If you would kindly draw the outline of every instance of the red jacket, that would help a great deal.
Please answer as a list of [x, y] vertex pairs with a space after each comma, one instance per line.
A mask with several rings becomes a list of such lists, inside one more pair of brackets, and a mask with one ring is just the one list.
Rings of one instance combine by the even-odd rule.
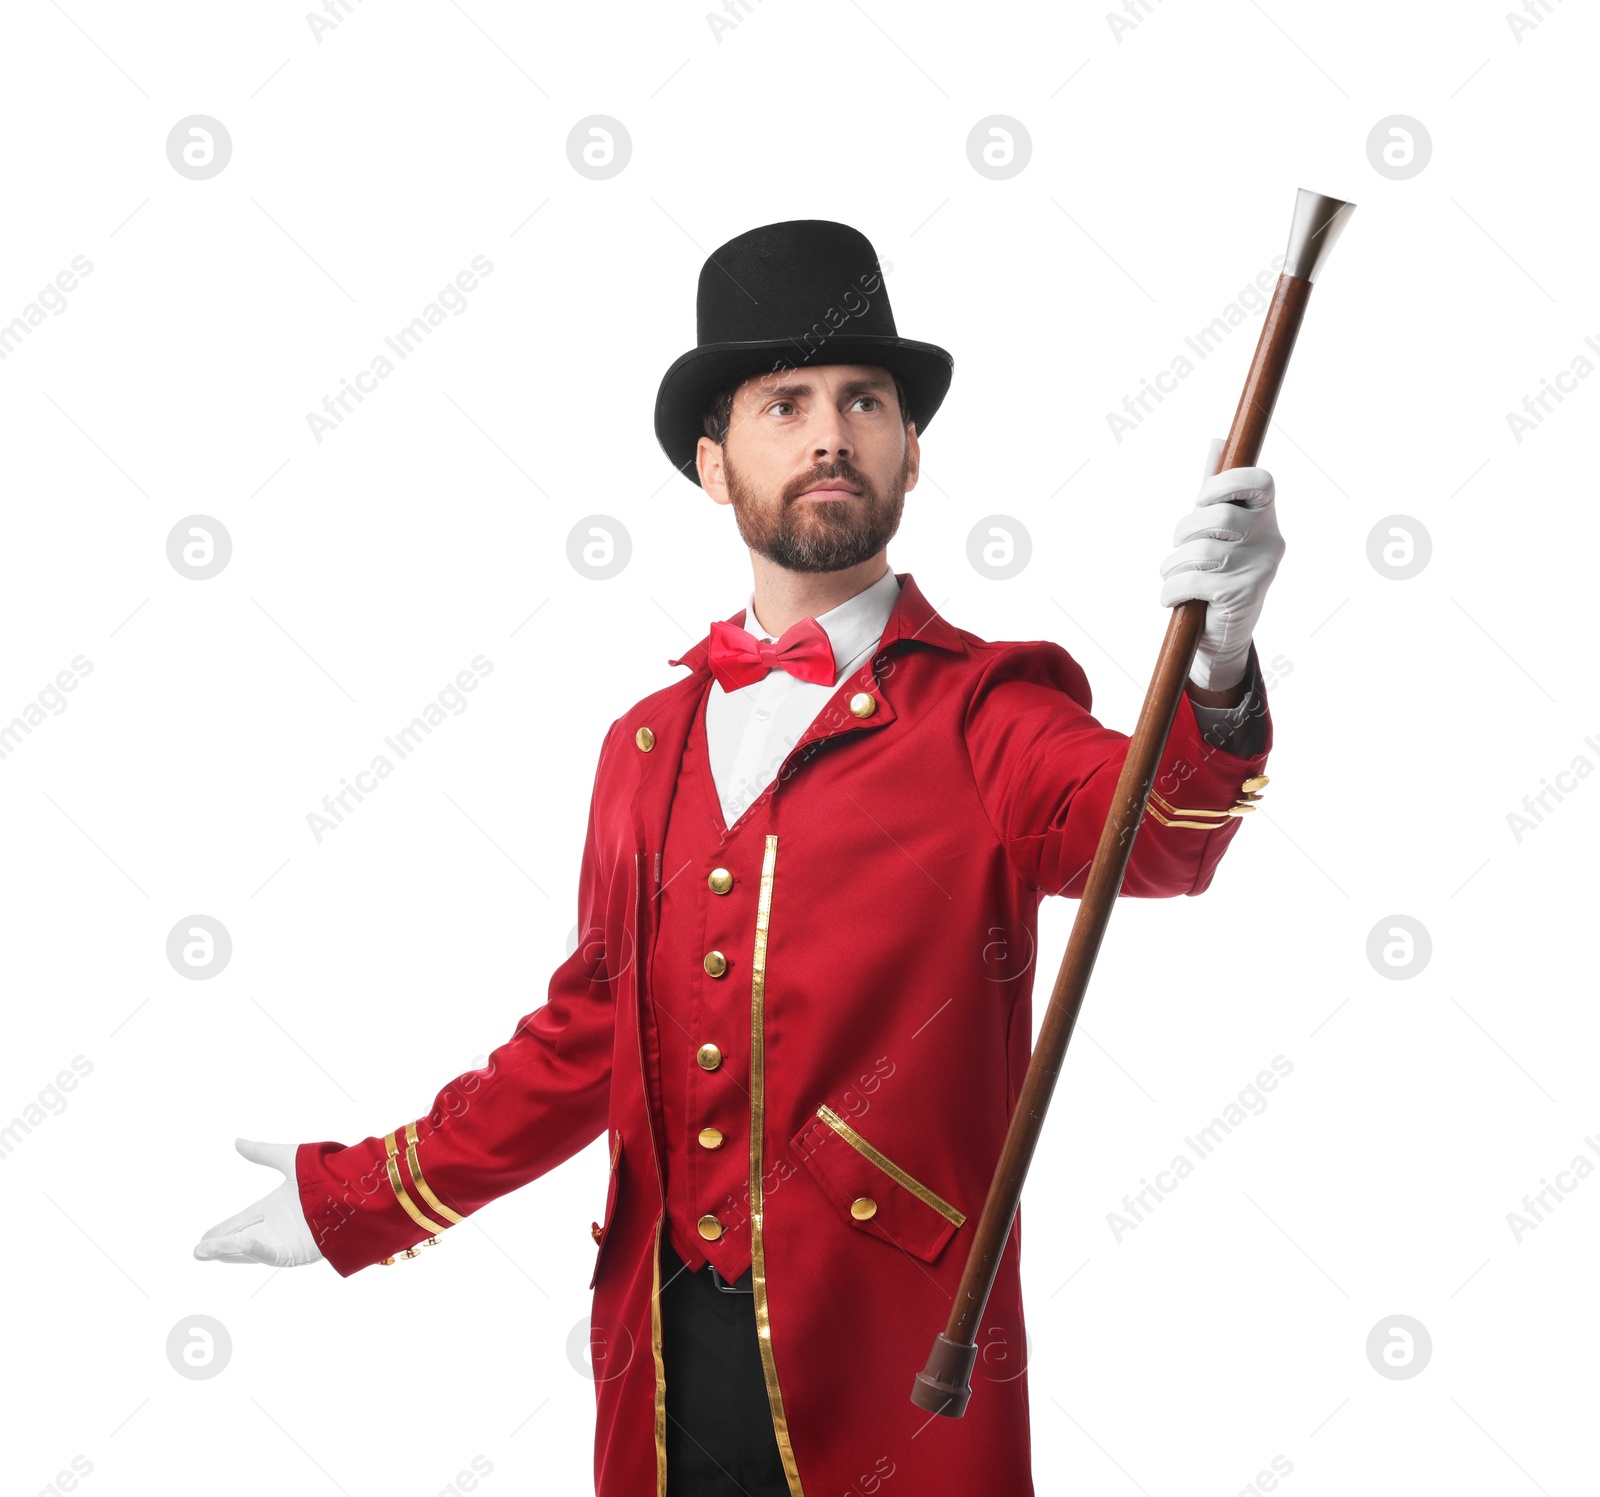
[[[909, 1402], [912, 1380], [947, 1317], [1029, 1057], [1038, 905], [1046, 893], [1080, 893], [1128, 741], [1094, 719], [1082, 669], [1054, 642], [988, 642], [939, 618], [907, 573], [900, 592], [875, 655], [839, 688], [714, 859], [734, 880], [723, 895], [702, 868], [681, 871], [723, 933], [717, 940], [748, 1021], [738, 1058], [748, 1093], [746, 1195], [735, 1214], [746, 1224], [767, 1393], [794, 1497], [878, 1492], [983, 1492], [1032, 1497], [1018, 1213], [984, 1318], [972, 1401], [962, 1419], [930, 1418]], [[342, 1276], [396, 1254], [550, 1170], [605, 1132], [611, 1168], [595, 1263], [593, 1325], [606, 1346], [635, 1348], [597, 1378], [596, 1492], [601, 1497], [665, 1494], [665, 1399], [660, 1337], [658, 1246], [665, 1224], [664, 1138], [658, 1075], [662, 1045], [649, 989], [668, 814], [686, 738], [710, 682], [704, 639], [681, 658], [691, 674], [642, 700], [609, 727], [599, 757], [579, 884], [580, 945], [552, 976], [548, 997], [480, 1067], [446, 1085], [423, 1117], [355, 1145], [302, 1144], [296, 1161], [302, 1204], [322, 1251]], [[1265, 763], [1204, 745], [1187, 699], [1182, 700], [1122, 892], [1151, 897], [1202, 893], [1239, 824], [1228, 812]]]

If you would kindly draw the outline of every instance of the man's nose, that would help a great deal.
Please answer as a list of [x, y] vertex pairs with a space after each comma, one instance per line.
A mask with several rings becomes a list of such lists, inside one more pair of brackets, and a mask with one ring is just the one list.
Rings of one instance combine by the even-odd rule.
[[821, 424], [812, 435], [814, 457], [818, 462], [850, 458], [848, 438], [836, 418]]

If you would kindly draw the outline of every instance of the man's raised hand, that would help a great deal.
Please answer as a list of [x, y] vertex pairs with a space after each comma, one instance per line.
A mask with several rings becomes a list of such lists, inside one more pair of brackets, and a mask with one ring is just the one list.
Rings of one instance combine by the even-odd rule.
[[278, 1169], [285, 1177], [279, 1186], [244, 1210], [206, 1230], [193, 1252], [196, 1259], [233, 1263], [258, 1263], [278, 1267], [300, 1266], [323, 1258], [302, 1212], [295, 1169], [296, 1145], [255, 1142], [241, 1138], [235, 1140], [236, 1151], [252, 1162]]
[[1174, 533], [1175, 550], [1163, 561], [1161, 603], [1169, 607], [1195, 598], [1207, 602], [1206, 620], [1189, 675], [1194, 685], [1207, 690], [1228, 690], [1245, 677], [1250, 641], [1285, 547], [1277, 526], [1272, 475], [1257, 465], [1216, 472], [1224, 442], [1213, 440], [1203, 481], [1193, 511], [1179, 522]]

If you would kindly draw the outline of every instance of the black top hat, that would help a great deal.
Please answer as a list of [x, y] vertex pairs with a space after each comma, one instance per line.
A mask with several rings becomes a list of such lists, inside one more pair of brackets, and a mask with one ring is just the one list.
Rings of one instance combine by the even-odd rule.
[[953, 358], [943, 347], [899, 337], [875, 250], [862, 232], [843, 224], [820, 220], [796, 220], [758, 227], [727, 242], [709, 256], [700, 274], [697, 298], [697, 346], [675, 360], [662, 379], [655, 407], [655, 433], [668, 458], [697, 484], [696, 450], [707, 408], [718, 394], [753, 374], [823, 364], [868, 364], [888, 369], [906, 388], [910, 419], [922, 433], [939, 407], [952, 380]]

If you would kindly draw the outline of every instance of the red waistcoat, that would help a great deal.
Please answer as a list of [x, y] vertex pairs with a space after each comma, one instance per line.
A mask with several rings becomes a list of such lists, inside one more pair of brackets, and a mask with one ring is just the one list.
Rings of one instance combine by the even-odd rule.
[[658, 883], [659, 929], [650, 967], [651, 1027], [647, 1035], [650, 1073], [658, 1077], [666, 1147], [667, 1229], [677, 1255], [694, 1271], [711, 1261], [726, 1280], [736, 1280], [752, 1262], [748, 1212], [751, 1031], [748, 993], [765, 834], [771, 823], [772, 798], [760, 795], [727, 830], [708, 760], [706, 710], [710, 682], [701, 695], [685, 745], [669, 814]]
[[[749, 1256], [765, 1386], [792, 1497], [878, 1492], [1032, 1494], [1018, 1215], [996, 1271], [966, 1416], [932, 1419], [910, 1403], [912, 1380], [946, 1321], [1029, 1057], [1032, 987], [1039, 966], [1037, 908], [1046, 894], [1080, 894], [1128, 742], [1092, 717], [1085, 675], [1059, 644], [987, 641], [940, 618], [907, 573], [873, 657], [844, 681], [786, 759], [775, 782], [721, 844], [698, 721], [710, 682], [705, 639], [681, 657], [690, 674], [643, 699], [611, 724], [600, 753], [578, 886], [579, 947], [552, 974], [547, 1002], [524, 1017], [484, 1067], [449, 1082], [421, 1118], [353, 1145], [303, 1143], [296, 1161], [302, 1204], [323, 1253], [344, 1276], [394, 1255], [543, 1174], [605, 1134], [610, 1168], [595, 1260], [593, 1334], [608, 1347], [627, 1348], [597, 1381], [596, 1490], [600, 1497], [666, 1493], [666, 1425], [658, 1248], [668, 1230], [685, 1260], [704, 1253], [731, 1279]], [[1206, 745], [1186, 699], [1180, 705], [1121, 892], [1126, 896], [1201, 894], [1240, 824], [1236, 802], [1259, 791], [1266, 751], [1247, 759]], [[698, 1234], [701, 1215], [726, 1223], [715, 1242]], [[701, 1069], [696, 1049], [716, 1043], [719, 1065]], [[715, 1151], [695, 1141], [711, 1125], [725, 1136]], [[708, 883], [719, 866], [733, 879], [727, 895]], [[714, 949], [728, 965], [715, 979], [703, 964]], [[1150, 953], [1154, 976], [1179, 957]], [[1089, 1002], [1137, 1001], [1104, 991]]]

